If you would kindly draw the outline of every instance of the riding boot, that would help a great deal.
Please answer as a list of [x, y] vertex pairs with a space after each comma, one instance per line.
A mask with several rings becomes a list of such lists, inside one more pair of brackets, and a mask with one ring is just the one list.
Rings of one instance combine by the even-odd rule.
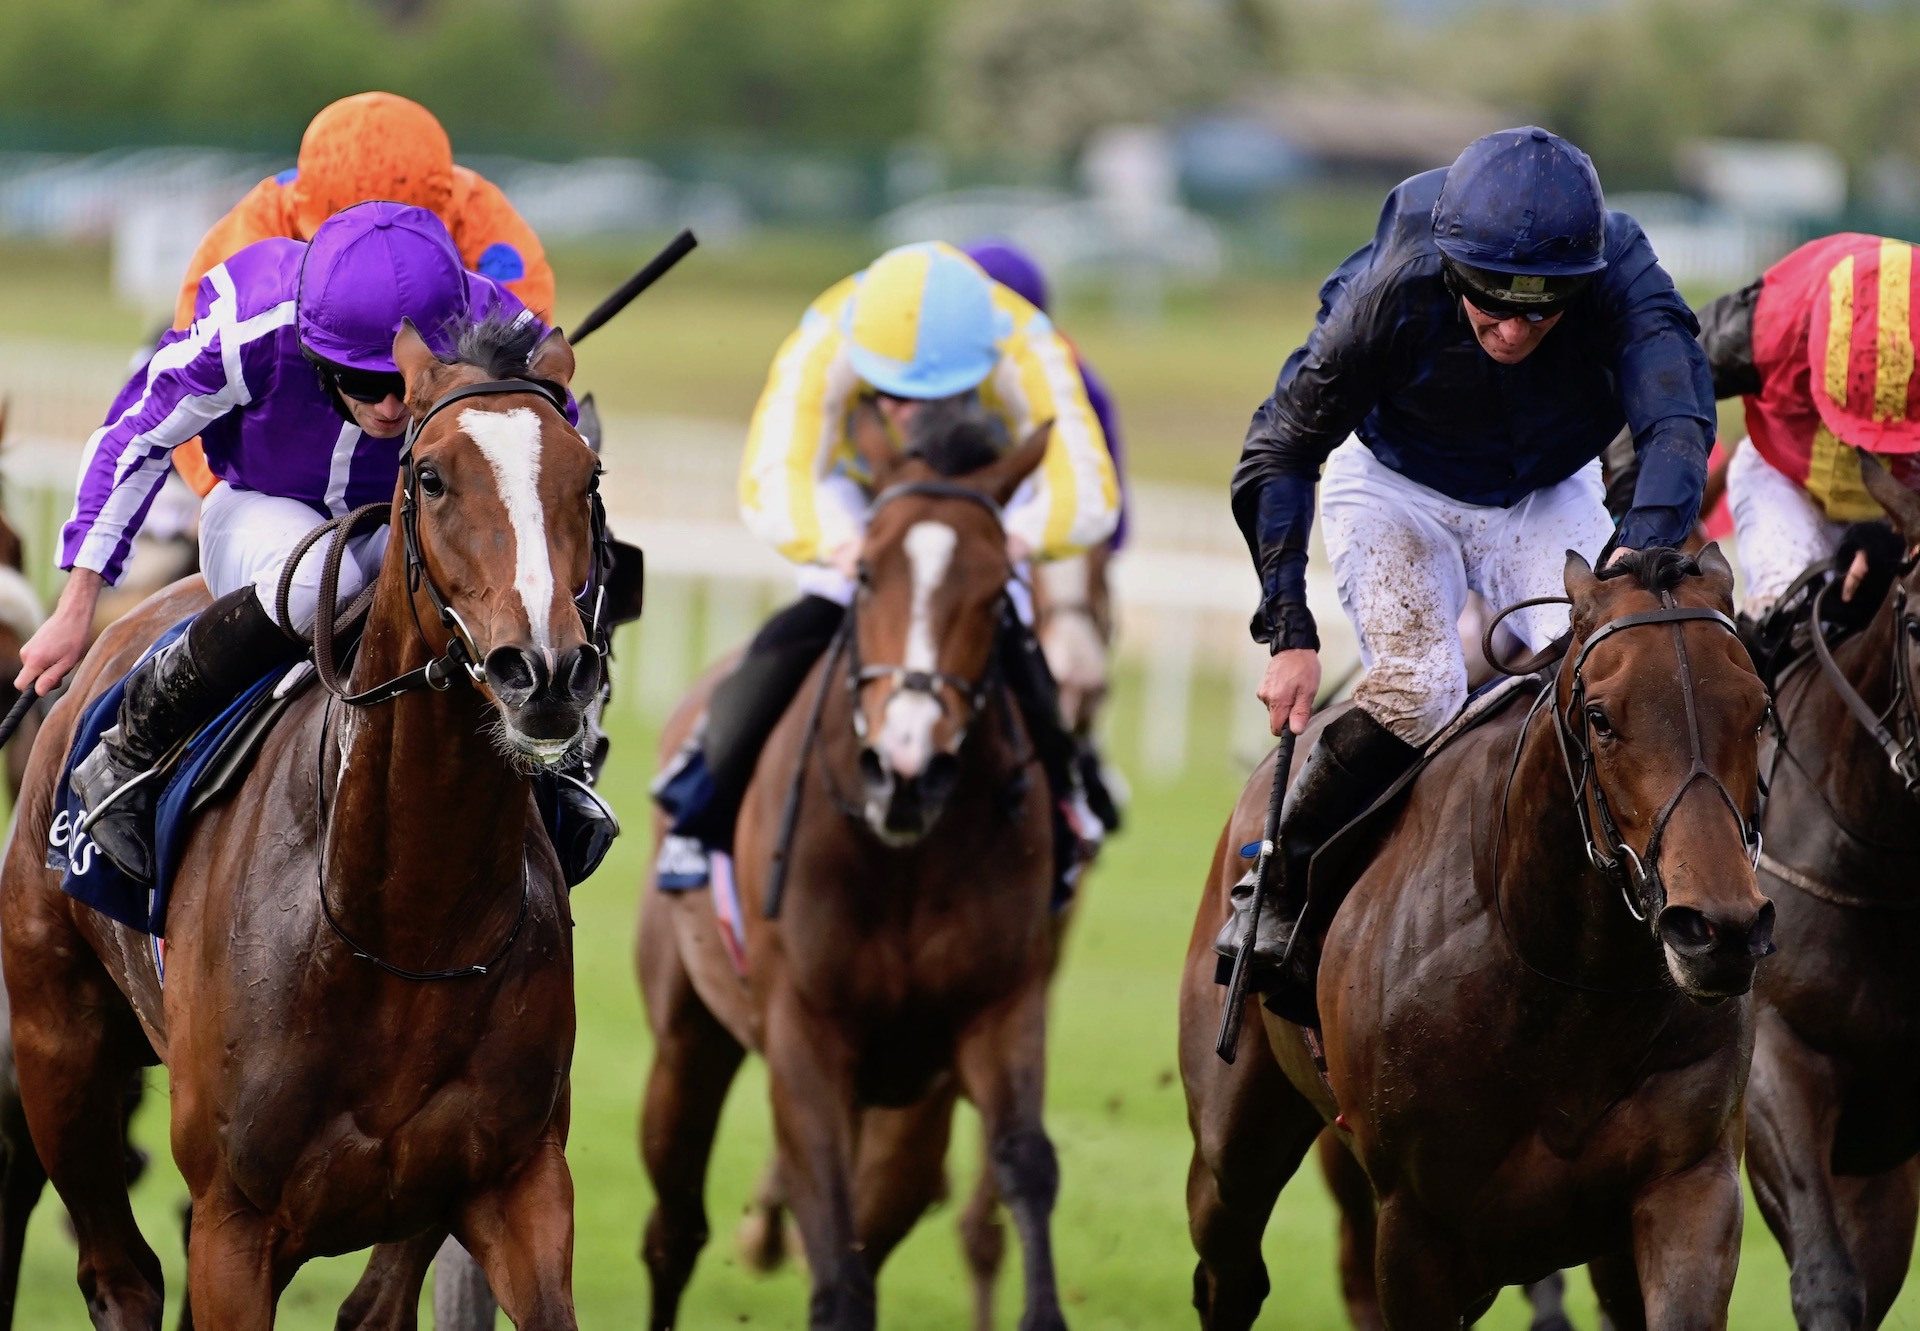
[[817, 596], [805, 596], [776, 614], [752, 640], [733, 672], [715, 687], [704, 722], [656, 779], [651, 794], [672, 820], [671, 833], [695, 839], [708, 849], [730, 851], [736, 818], [766, 742], [845, 619], [845, 609], [835, 601]]
[[[1092, 859], [1111, 824], [1098, 812], [1100, 801], [1112, 808], [1112, 797], [1098, 781], [1097, 763], [1083, 764], [1081, 743], [1063, 726], [1057, 687], [1034, 632], [1010, 613], [1002, 623], [1001, 660], [1003, 675], [1020, 711], [1037, 758], [1048, 783], [1055, 849], [1054, 909], [1062, 909], [1070, 900], [1081, 870]], [[1091, 765], [1096, 782], [1084, 779]]]
[[285, 634], [261, 603], [255, 589], [248, 586], [219, 599], [196, 617], [185, 633], [141, 663], [126, 680], [116, 722], [71, 773], [70, 787], [90, 813], [83, 827], [102, 853], [129, 877], [144, 884], [153, 881], [152, 822], [160, 786], [159, 769], [176, 746], [275, 665], [299, 658], [304, 646]]
[[[1356, 706], [1327, 726], [1306, 759], [1286, 798], [1279, 831], [1280, 889], [1261, 909], [1250, 967], [1253, 987], [1269, 992], [1268, 1008], [1291, 1020], [1317, 1026], [1318, 1017], [1314, 991], [1318, 960], [1318, 942], [1313, 929], [1301, 929], [1308, 903], [1309, 868], [1314, 855], [1337, 832], [1370, 807], [1417, 759], [1420, 751], [1384, 727], [1369, 714]], [[1224, 960], [1217, 971], [1224, 976], [1237, 955], [1258, 884], [1252, 870], [1232, 889], [1232, 914], [1216, 936], [1214, 949]], [[1330, 920], [1339, 903], [1335, 898], [1316, 911], [1320, 920]], [[1283, 972], [1281, 966], [1291, 944], [1294, 952]]]

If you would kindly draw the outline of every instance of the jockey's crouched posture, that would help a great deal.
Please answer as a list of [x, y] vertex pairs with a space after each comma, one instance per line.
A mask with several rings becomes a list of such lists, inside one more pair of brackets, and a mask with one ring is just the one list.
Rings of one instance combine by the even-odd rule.
[[[735, 670], [716, 687], [704, 726], [656, 783], [656, 796], [673, 819], [673, 833], [719, 850], [731, 848], [735, 820], [763, 744], [838, 629], [851, 600], [870, 496], [850, 441], [850, 414], [869, 400], [911, 452], [915, 438], [972, 424], [1014, 443], [1050, 419], [1054, 425], [1044, 462], [1006, 508], [1005, 523], [1013, 566], [1075, 553], [1108, 537], [1119, 506], [1115, 474], [1071, 352], [1043, 314], [950, 246], [929, 242], [894, 249], [818, 297], [778, 353], [752, 419], [740, 483], [743, 514], [748, 527], [800, 566], [801, 598], [762, 627]], [[1062, 729], [1052, 680], [1027, 623], [1031, 607], [1024, 585], [1009, 587], [1021, 622], [1008, 624], [1001, 662], [1069, 830], [1088, 841], [1100, 834], [1075, 775], [1075, 742]], [[664, 848], [663, 859], [688, 849], [683, 842]]]
[[[1529, 126], [1477, 139], [1451, 167], [1414, 176], [1389, 194], [1373, 240], [1342, 264], [1323, 287], [1316, 328], [1282, 368], [1274, 393], [1255, 414], [1231, 488], [1234, 513], [1258, 568], [1264, 598], [1251, 629], [1275, 653], [1259, 692], [1273, 728], [1305, 729], [1319, 683], [1318, 638], [1306, 598], [1305, 569], [1317, 478], [1338, 595], [1357, 632], [1366, 673], [1354, 693], [1355, 706], [1326, 729], [1303, 763], [1282, 814], [1285, 897], [1262, 912], [1254, 959], [1277, 1012], [1311, 1021], [1318, 939], [1304, 933], [1284, 974], [1274, 973], [1301, 918], [1312, 853], [1387, 789], [1464, 703], [1468, 678], [1455, 625], [1471, 589], [1495, 607], [1561, 592], [1565, 551], [1599, 554], [1611, 535], [1620, 550], [1681, 543], [1697, 517], [1714, 426], [1713, 395], [1694, 320], [1633, 218], [1607, 210], [1592, 162], [1568, 141]], [[1643, 463], [1633, 505], [1615, 531], [1605, 509], [1597, 458], [1625, 421]], [[1564, 607], [1524, 609], [1507, 621], [1530, 650], [1543, 648], [1568, 627]], [[1253, 893], [1251, 880], [1234, 891], [1234, 913], [1215, 943], [1223, 957], [1236, 954]]]
[[[201, 529], [203, 573], [215, 600], [179, 639], [147, 659], [129, 676], [117, 722], [72, 773], [74, 792], [94, 815], [87, 828], [104, 853], [130, 877], [152, 879], [151, 821], [159, 782], [141, 780], [182, 740], [273, 666], [303, 656], [306, 644], [281, 630], [274, 609], [283, 567], [297, 541], [324, 519], [394, 495], [400, 441], [410, 417], [391, 347], [404, 318], [445, 355], [454, 325], [489, 318], [528, 321], [530, 350], [541, 327], [510, 292], [464, 268], [443, 223], [427, 210], [389, 202], [367, 202], [340, 211], [318, 228], [309, 244], [274, 238], [247, 247], [206, 274], [191, 327], [171, 333], [119, 395], [85, 450], [73, 515], [64, 529], [61, 564], [71, 573], [54, 614], [23, 648], [19, 687], [54, 688], [81, 658], [100, 589], [118, 578], [137, 529], [168, 470], [170, 449], [199, 434], [218, 482], [204, 502]], [[384, 526], [351, 540], [340, 568], [338, 596], [349, 600], [377, 575], [387, 539]], [[314, 550], [291, 583], [288, 614], [295, 631], [308, 631], [318, 608], [322, 552]]]
[[[1748, 435], [1728, 464], [1727, 488], [1745, 586], [1742, 625], [1763, 664], [1781, 646], [1785, 631], [1760, 631], [1767, 613], [1810, 564], [1840, 555], [1845, 600], [1854, 601], [1863, 578], [1878, 583], [1857, 601], [1868, 614], [1878, 605], [1900, 554], [1898, 539], [1880, 523], [1885, 513], [1864, 487], [1861, 454], [1872, 454], [1906, 485], [1920, 484], [1920, 404], [1915, 397], [1914, 347], [1920, 336], [1920, 305], [1915, 288], [1915, 247], [1905, 241], [1845, 232], [1806, 243], [1776, 263], [1752, 284], [1715, 300], [1701, 311], [1702, 334], [1719, 396], [1744, 395]], [[1870, 572], [1868, 553], [1885, 555]]]

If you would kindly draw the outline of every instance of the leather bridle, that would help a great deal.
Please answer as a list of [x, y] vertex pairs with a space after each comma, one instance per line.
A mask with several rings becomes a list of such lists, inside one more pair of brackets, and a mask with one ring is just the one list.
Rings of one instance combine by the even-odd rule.
[[1835, 660], [1821, 628], [1827, 596], [1842, 579], [1834, 576], [1810, 600], [1808, 614], [1813, 649], [1822, 671], [1855, 720], [1887, 756], [1892, 770], [1910, 795], [1920, 795], [1920, 715], [1912, 688], [1913, 651], [1915, 639], [1920, 637], [1920, 619], [1913, 613], [1904, 580], [1915, 567], [1911, 560], [1901, 568], [1892, 593], [1895, 620], [1893, 636], [1891, 698], [1885, 711], [1876, 713], [1852, 685]]

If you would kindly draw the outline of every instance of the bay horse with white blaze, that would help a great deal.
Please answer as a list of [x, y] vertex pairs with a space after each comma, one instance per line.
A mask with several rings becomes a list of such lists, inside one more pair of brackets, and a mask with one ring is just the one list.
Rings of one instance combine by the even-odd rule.
[[[1779, 681], [1761, 876], [1774, 895], [1794, 946], [1762, 978], [1750, 1100], [1749, 1170], [1761, 1212], [1790, 1262], [1792, 1304], [1799, 1327], [1821, 1331], [1880, 1326], [1908, 1275], [1920, 1205], [1920, 889], [1920, 647], [1920, 571], [1908, 560], [1863, 629], [1831, 647], [1827, 663], [1813, 658], [1787, 670]], [[1920, 543], [1920, 497], [1893, 479], [1871, 455], [1861, 454], [1864, 479], [1909, 548]]]
[[1457, 1328], [1482, 1313], [1500, 1288], [1589, 1262], [1606, 1312], [1617, 1328], [1724, 1328], [1742, 1221], [1738, 1166], [1756, 963], [1771, 948], [1772, 908], [1754, 887], [1758, 737], [1767, 698], [1730, 621], [1732, 573], [1712, 546], [1694, 561], [1666, 549], [1627, 555], [1602, 577], [1570, 553], [1571, 649], [1528, 709], [1512, 706], [1445, 746], [1358, 846], [1330, 845], [1315, 861], [1316, 876], [1339, 868], [1337, 855], [1372, 852], [1329, 931], [1317, 988], [1324, 1033], [1324, 1074], [1304, 1032], [1271, 1016], [1244, 1025], [1232, 1066], [1212, 1052], [1222, 1004], [1210, 945], [1241, 867], [1234, 848], [1260, 838], [1272, 763], [1255, 772], [1217, 846], [1190, 945], [1181, 1001], [1181, 1060], [1195, 1145], [1188, 1190], [1197, 1308], [1208, 1331], [1250, 1328], [1269, 1287], [1259, 1243], [1274, 1200], [1329, 1122], [1365, 1169], [1379, 1201], [1375, 1250], [1381, 1323], [1394, 1331]]
[[[1041, 1121], [1047, 985], [1054, 953], [1052, 837], [1045, 790], [1014, 702], [995, 675], [1011, 568], [999, 508], [1043, 458], [1049, 432], [1045, 427], [1004, 457], [900, 458], [862, 441], [878, 493], [862, 549], [860, 585], [841, 636], [798, 694], [764, 751], [738, 822], [735, 860], [748, 966], [744, 983], [730, 969], [706, 893], [646, 894], [637, 956], [656, 1047], [642, 1114], [642, 1150], [658, 1198], [642, 1246], [653, 1284], [652, 1327], [670, 1328], [708, 1227], [702, 1193], [712, 1135], [728, 1087], [747, 1048], [768, 1058], [782, 1184], [799, 1226], [813, 1283], [809, 1323], [818, 1331], [863, 1331], [875, 1325], [875, 1277], [881, 1263], [940, 1192], [954, 1094], [968, 1095], [983, 1115], [995, 1181], [1020, 1234], [1027, 1276], [1023, 1331], [1062, 1329], [1049, 1229], [1059, 1172]], [[670, 722], [662, 752], [674, 752], [698, 712], [697, 693]], [[788, 885], [774, 919], [765, 911], [776, 858], [784, 855]], [[782, 816], [797, 773], [802, 801], [790, 845], [781, 845]]]
[[[0, 922], [21, 1087], [34, 1142], [76, 1224], [80, 1283], [96, 1327], [148, 1331], [161, 1323], [161, 1271], [129, 1208], [120, 1147], [126, 1070], [157, 1056], [170, 1069], [173, 1151], [194, 1202], [188, 1278], [196, 1318], [221, 1330], [270, 1327], [278, 1295], [304, 1260], [450, 1228], [475, 1255], [520, 1328], [573, 1329], [571, 1182], [564, 1157], [574, 1023], [570, 923], [560, 871], [524, 774], [577, 746], [601, 670], [573, 595], [591, 576], [597, 462], [540, 383], [493, 381], [483, 365], [440, 362], [409, 325], [394, 342], [414, 418], [391, 511], [389, 547], [349, 675], [299, 697], [269, 736], [244, 784], [194, 826], [173, 883], [164, 987], [148, 940], [67, 897], [43, 861], [66, 752], [84, 704], [125, 672], [159, 632], [207, 602], [198, 579], [166, 591], [95, 644], [37, 746], [5, 865]], [[535, 351], [527, 376], [565, 386], [573, 353], [555, 332]]]

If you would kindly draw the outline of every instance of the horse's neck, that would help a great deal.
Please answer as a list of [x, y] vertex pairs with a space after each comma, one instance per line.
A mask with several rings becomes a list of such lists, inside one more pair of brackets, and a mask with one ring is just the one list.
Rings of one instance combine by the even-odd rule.
[[[527, 783], [500, 757], [488, 735], [491, 708], [463, 678], [444, 690], [418, 689], [382, 705], [355, 709], [335, 702], [328, 781], [328, 839], [324, 851], [328, 900], [351, 932], [371, 947], [392, 947], [410, 959], [457, 947], [474, 933], [497, 933], [501, 918], [518, 911], [529, 801]], [[403, 558], [396, 551], [388, 558], [352, 670], [350, 690], [363, 690], [421, 666], [430, 658], [407, 605]]]
[[[1660, 982], [1665, 962], [1647, 927], [1631, 915], [1616, 879], [1597, 870], [1588, 859], [1586, 840], [1549, 703], [1528, 723], [1518, 767], [1501, 797], [1506, 800], [1506, 835], [1493, 871], [1510, 945], [1529, 967], [1554, 978], [1597, 989], [1632, 991]], [[1539, 803], [1523, 812], [1517, 805], [1529, 795]]]

